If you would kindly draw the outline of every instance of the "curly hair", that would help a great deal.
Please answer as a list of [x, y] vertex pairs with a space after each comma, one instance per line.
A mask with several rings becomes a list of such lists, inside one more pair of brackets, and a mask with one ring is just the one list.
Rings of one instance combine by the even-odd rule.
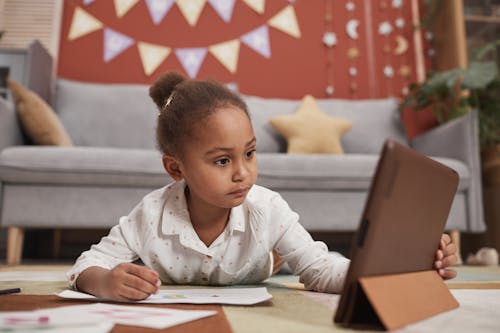
[[188, 139], [194, 135], [196, 126], [200, 124], [220, 108], [231, 106], [243, 110], [250, 119], [246, 104], [240, 96], [223, 85], [215, 81], [209, 80], [202, 81], [190, 80], [176, 72], [169, 72], [162, 75], [149, 89], [149, 94], [157, 106], [159, 111], [156, 132], [156, 139], [159, 150], [164, 154], [175, 156], [181, 156], [183, 144], [187, 138]]

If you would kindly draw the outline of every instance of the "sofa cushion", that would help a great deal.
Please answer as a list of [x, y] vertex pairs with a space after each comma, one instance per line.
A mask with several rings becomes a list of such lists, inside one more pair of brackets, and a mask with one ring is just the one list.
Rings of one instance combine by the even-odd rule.
[[[292, 155], [268, 153], [257, 154], [259, 169], [258, 184], [272, 188], [277, 191], [286, 190], [300, 190], [305, 192], [313, 190], [335, 191], [342, 190], [356, 190], [365, 191], [369, 188], [378, 160], [378, 155], [364, 154], [324, 155], [319, 154], [301, 155]], [[460, 179], [459, 190], [467, 189], [470, 184], [470, 172], [466, 165], [456, 159], [442, 158], [433, 158], [436, 160], [452, 168], [458, 172]]]
[[286, 138], [288, 143], [287, 150], [288, 154], [309, 154], [313, 153], [322, 154], [343, 154], [343, 150], [340, 141], [341, 137], [353, 126], [351, 122], [342, 118], [330, 116], [324, 113], [319, 109], [315, 100], [311, 95], [306, 95], [303, 99], [298, 111], [291, 115], [283, 115], [274, 117], [270, 119], [271, 125], [281, 134]]
[[64, 127], [52, 108], [38, 95], [12, 79], [8, 79], [8, 85], [14, 98], [15, 107], [24, 130], [33, 143], [41, 145], [71, 146], [72, 142]]
[[[349, 100], [337, 99], [317, 99], [317, 103], [322, 111], [330, 115], [350, 120], [353, 124], [352, 129], [342, 137], [341, 143], [346, 154], [378, 154], [387, 138], [390, 138], [408, 146], [408, 141], [404, 133], [404, 129], [399, 118], [399, 114], [397, 110], [398, 104], [396, 98], [385, 98], [383, 99]], [[244, 99], [248, 106], [257, 140], [257, 148], [259, 152], [286, 152], [286, 141], [278, 132], [274, 130], [269, 122], [270, 118], [280, 115], [294, 113], [299, 108], [300, 100], [265, 98], [243, 95]]]
[[[155, 150], [125, 149], [90, 147], [80, 147], [21, 146], [8, 148], [0, 153], [0, 182], [34, 184], [53, 184], [98, 186], [161, 187], [173, 181], [163, 169], [160, 153]], [[259, 166], [258, 184], [270, 187], [274, 190], [300, 190], [305, 191], [316, 190], [335, 191], [344, 189], [366, 191], [369, 187], [378, 159], [378, 155], [362, 155], [358, 154], [342, 155], [295, 155], [264, 153], [257, 155]], [[457, 160], [437, 157], [437, 160], [453, 168], [459, 173], [460, 181], [459, 190], [468, 188], [470, 176], [467, 166]]]
[[19, 146], [5, 149], [0, 154], [0, 182], [13, 183], [54, 184], [74, 184], [104, 186], [133, 187], [161, 187], [172, 181], [163, 168], [160, 154], [157, 150], [135, 149], [125, 149], [94, 147], [51, 147]]
[[154, 149], [155, 145], [155, 131], [157, 112], [157, 108], [149, 96], [148, 85], [84, 83], [62, 79], [58, 79], [56, 87], [56, 98], [55, 109], [71, 137], [75, 145], [84, 146], [107, 147], [140, 148]]

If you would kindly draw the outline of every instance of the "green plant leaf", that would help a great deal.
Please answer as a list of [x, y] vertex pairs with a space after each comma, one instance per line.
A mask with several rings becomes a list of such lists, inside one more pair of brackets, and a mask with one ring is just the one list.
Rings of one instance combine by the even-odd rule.
[[484, 89], [487, 85], [493, 81], [498, 74], [497, 66], [495, 62], [491, 61], [486, 62], [471, 62], [468, 69], [465, 71], [464, 78], [462, 82], [462, 87], [468, 89]]
[[456, 81], [463, 75], [464, 71], [462, 68], [455, 68], [449, 70], [436, 73], [431, 76], [422, 86], [422, 90], [427, 92], [432, 93], [445, 90], [454, 89]]
[[500, 38], [496, 40], [488, 43], [484, 46], [478, 49], [474, 53], [473, 59], [476, 61], [480, 61], [481, 60], [489, 53], [496, 54], [497, 50], [498, 49], [496, 48], [500, 46]]

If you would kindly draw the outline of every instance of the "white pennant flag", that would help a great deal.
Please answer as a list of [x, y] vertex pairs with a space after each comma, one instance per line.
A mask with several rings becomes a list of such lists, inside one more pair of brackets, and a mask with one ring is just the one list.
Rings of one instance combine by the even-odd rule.
[[104, 61], [109, 62], [128, 48], [134, 43], [133, 39], [125, 35], [115, 31], [107, 27], [104, 31]]
[[151, 75], [169, 55], [171, 51], [170, 48], [158, 45], [142, 42], [138, 42], [137, 46], [139, 51], [140, 56], [144, 71], [147, 76]]
[[209, 4], [213, 7], [217, 14], [226, 22], [230, 22], [233, 12], [236, 0], [208, 0]]
[[79, 7], [76, 7], [74, 13], [68, 36], [68, 40], [73, 40], [102, 28], [103, 26], [102, 22], [97, 19], [93, 16], [89, 14], [84, 10]]
[[240, 46], [240, 42], [237, 38], [226, 42], [216, 44], [209, 47], [209, 52], [217, 58], [231, 73], [235, 73], [236, 71], [237, 64]]
[[175, 52], [177, 57], [188, 74], [190, 78], [195, 78], [207, 53], [207, 48], [181, 48], [175, 50]]
[[146, 4], [148, 8], [150, 15], [152, 18], [154, 24], [156, 25], [160, 24], [173, 5], [174, 4], [174, 0], [146, 0]]
[[139, 0], [114, 0], [114, 4], [116, 15], [120, 18], [124, 16]]
[[244, 2], [255, 11], [260, 14], [263, 14], [265, 10], [265, 0], [243, 0], [243, 2]]
[[184, 16], [188, 22], [191, 26], [195, 26], [204, 7], [207, 1], [208, 0], [176, 0], [177, 5]]
[[290, 5], [289, 5], [279, 12], [268, 21], [269, 25], [290, 35], [297, 38], [301, 38], [301, 34], [297, 20], [294, 8]]
[[267, 25], [263, 25], [249, 32], [241, 37], [242, 42], [243, 42], [248, 46], [260, 54], [267, 58], [271, 58], [271, 53], [269, 39], [269, 34]]

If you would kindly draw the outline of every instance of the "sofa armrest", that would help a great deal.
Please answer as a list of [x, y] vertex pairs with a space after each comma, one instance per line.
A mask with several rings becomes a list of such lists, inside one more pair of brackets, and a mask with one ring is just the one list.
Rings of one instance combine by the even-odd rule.
[[8, 103], [4, 98], [0, 98], [0, 151], [9, 146], [20, 145], [24, 143], [23, 133], [22, 132], [16, 112], [12, 105]]
[[484, 221], [481, 176], [480, 156], [479, 131], [477, 111], [473, 110], [466, 115], [437, 127], [413, 139], [410, 144], [413, 148], [422, 153], [429, 156], [453, 158], [461, 161], [469, 167], [470, 173], [470, 186], [467, 193], [468, 207], [468, 227], [469, 231], [478, 232], [483, 232], [486, 228]]

